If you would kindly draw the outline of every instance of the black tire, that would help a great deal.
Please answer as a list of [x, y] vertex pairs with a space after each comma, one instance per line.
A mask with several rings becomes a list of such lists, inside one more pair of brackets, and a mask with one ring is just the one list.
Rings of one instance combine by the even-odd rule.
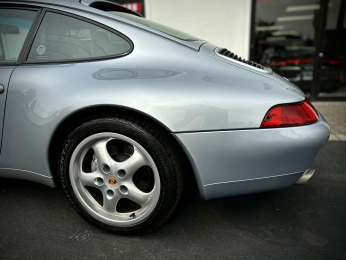
[[[59, 177], [64, 191], [69, 201], [73, 207], [83, 218], [96, 227], [112, 232], [128, 235], [135, 234], [139, 234], [151, 231], [162, 225], [171, 215], [179, 202], [183, 188], [183, 179], [185, 168], [184, 159], [171, 136], [155, 124], [152, 123], [142, 117], [123, 114], [113, 114], [111, 115], [95, 115], [80, 123], [72, 130], [63, 143], [59, 156]], [[77, 197], [72, 187], [70, 177], [69, 168], [71, 157], [76, 147], [86, 138], [92, 135], [103, 132], [112, 132], [126, 136], [134, 140], [138, 143], [149, 153], [156, 165], [159, 174], [161, 186], [159, 199], [156, 206], [151, 215], [136, 225], [126, 227], [122, 227], [106, 224], [88, 213], [83, 206]]]

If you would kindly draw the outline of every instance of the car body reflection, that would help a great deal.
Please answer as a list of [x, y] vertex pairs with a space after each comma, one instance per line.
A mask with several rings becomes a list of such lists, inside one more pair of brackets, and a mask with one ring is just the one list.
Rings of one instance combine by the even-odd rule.
[[[307, 43], [295, 38], [291, 39], [287, 36], [286, 40], [281, 40], [270, 42], [262, 41], [261, 44], [265, 50], [260, 57], [261, 63], [266, 66], [271, 67], [273, 71], [287, 79], [302, 89], [304, 93], [310, 92], [313, 78], [314, 58], [314, 47], [305, 45]], [[325, 53], [322, 61], [322, 65], [320, 71], [320, 92], [332, 92], [337, 91], [340, 87], [340, 79], [342, 71], [342, 62], [338, 59], [331, 56]]]

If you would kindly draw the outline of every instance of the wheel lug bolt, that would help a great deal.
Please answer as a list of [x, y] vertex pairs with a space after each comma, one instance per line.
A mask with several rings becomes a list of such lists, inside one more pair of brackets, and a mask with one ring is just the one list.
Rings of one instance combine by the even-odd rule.
[[98, 177], [94, 179], [94, 183], [99, 186], [103, 185], [104, 181], [102, 178]]
[[122, 185], [120, 187], [120, 192], [125, 195], [128, 194], [128, 190], [126, 186]]
[[110, 167], [106, 164], [102, 164], [102, 171], [106, 174], [110, 173]]
[[114, 191], [112, 190], [107, 190], [106, 192], [106, 196], [108, 199], [112, 199], [114, 195]]
[[118, 171], [118, 177], [120, 178], [124, 178], [126, 174], [125, 170], [122, 170], [122, 169]]

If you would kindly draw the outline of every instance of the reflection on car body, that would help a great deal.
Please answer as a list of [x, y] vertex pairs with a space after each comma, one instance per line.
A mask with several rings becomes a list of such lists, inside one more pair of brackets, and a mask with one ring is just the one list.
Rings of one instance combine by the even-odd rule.
[[[206, 200], [285, 188], [297, 182], [304, 183], [311, 177], [311, 167], [317, 155], [328, 140], [330, 132], [328, 123], [309, 101], [299, 87], [259, 64], [240, 58], [236, 54], [190, 35], [145, 19], [136, 13], [112, 2], [93, 0], [38, 0], [34, 2], [26, 0], [0, 4], [0, 17], [7, 26], [1, 28], [0, 83], [4, 92], [0, 95], [0, 149], [0, 177], [35, 181], [52, 187], [61, 186], [74, 209], [86, 220], [99, 228], [123, 234], [138, 234], [156, 229], [169, 218], [195, 184], [201, 197]], [[294, 65], [294, 73], [301, 74], [300, 66]], [[18, 26], [19, 30], [8, 26]], [[290, 68], [286, 65], [278, 68]]]

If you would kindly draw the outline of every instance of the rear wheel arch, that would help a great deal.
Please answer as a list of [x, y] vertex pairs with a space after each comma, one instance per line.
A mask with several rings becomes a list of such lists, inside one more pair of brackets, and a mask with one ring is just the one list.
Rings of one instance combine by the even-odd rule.
[[[118, 115], [125, 114], [131, 116], [136, 116], [141, 118], [160, 128], [168, 134], [173, 142], [179, 150], [188, 169], [187, 173], [193, 170], [191, 163], [181, 145], [176, 139], [171, 136], [171, 132], [169, 128], [161, 122], [147, 114], [140, 111], [128, 108], [121, 107], [109, 105], [104, 105], [102, 106], [95, 106], [87, 107], [77, 110], [66, 117], [61, 122], [55, 130], [51, 138], [48, 149], [48, 160], [51, 173], [55, 182], [56, 186], [60, 187], [60, 183], [58, 175], [58, 158], [61, 147], [63, 142], [70, 132], [79, 125], [88, 120], [90, 120], [94, 117], [100, 116]], [[194, 174], [192, 171], [190, 175], [194, 178]]]

